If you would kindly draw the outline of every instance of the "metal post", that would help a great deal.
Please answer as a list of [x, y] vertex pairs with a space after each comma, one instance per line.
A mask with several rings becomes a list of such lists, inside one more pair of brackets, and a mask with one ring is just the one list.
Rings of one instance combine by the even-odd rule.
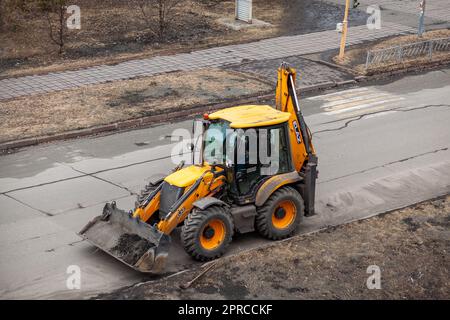
[[418, 30], [418, 36], [421, 37], [424, 31], [424, 18], [425, 12], [426, 0], [421, 0], [419, 7], [420, 9], [419, 25]]
[[370, 59], [371, 51], [368, 51], [367, 53], [366, 60], [365, 69], [367, 69], [369, 64]]
[[350, 2], [350, 0], [346, 0], [345, 11], [344, 18], [342, 26], [342, 32], [340, 45], [339, 58], [341, 60], [344, 58], [346, 41], [347, 32], [348, 22], [348, 14]]
[[429, 59], [432, 60], [433, 43], [433, 41], [431, 40], [429, 40], [428, 45], [429, 43]]

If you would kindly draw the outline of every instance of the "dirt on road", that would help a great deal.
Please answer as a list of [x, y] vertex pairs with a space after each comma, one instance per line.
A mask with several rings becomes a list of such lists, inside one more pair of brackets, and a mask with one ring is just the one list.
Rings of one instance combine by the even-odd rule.
[[[241, 253], [237, 255], [220, 259], [215, 267], [196, 282], [188, 289], [180, 289], [179, 285], [190, 281], [199, 273], [201, 269], [191, 271], [102, 295], [96, 298], [105, 299], [450, 299], [450, 196], [426, 202], [404, 209], [308, 235], [299, 236], [285, 241], [274, 243], [266, 247]], [[380, 281], [381, 289], [368, 289], [367, 282], [376, 267], [380, 269]]]

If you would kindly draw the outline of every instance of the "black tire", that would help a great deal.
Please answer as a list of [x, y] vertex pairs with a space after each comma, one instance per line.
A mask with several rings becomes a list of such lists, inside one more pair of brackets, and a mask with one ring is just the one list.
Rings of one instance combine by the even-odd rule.
[[[232, 239], [234, 228], [233, 220], [231, 216], [223, 206], [212, 206], [204, 210], [202, 210], [195, 208], [193, 210], [184, 221], [181, 233], [181, 238], [185, 251], [195, 259], [201, 261], [207, 261], [215, 259], [223, 255]], [[220, 242], [217, 241], [217, 247], [208, 249], [201, 243], [216, 240], [214, 237], [220, 236], [220, 232], [216, 233], [210, 224], [222, 224], [224, 233], [223, 238]], [[213, 229], [213, 233], [212, 238], [208, 239], [210, 233], [206, 233]]]
[[[139, 207], [142, 202], [161, 184], [159, 183], [154, 184], [156, 183], [149, 182], [141, 191], [137, 196], [135, 203], [135, 210]], [[156, 212], [146, 221], [148, 224], [153, 225], [159, 222], [160, 220], [158, 212]]]
[[155, 184], [151, 182], [145, 186], [137, 196], [136, 198], [135, 207], [137, 208], [140, 204], [143, 201], [158, 187], [160, 183], [157, 183]]
[[[293, 188], [288, 186], [276, 190], [263, 205], [257, 209], [257, 214], [255, 223], [257, 231], [264, 237], [273, 240], [277, 240], [286, 238], [290, 236], [295, 232], [304, 213], [304, 203], [300, 193]], [[283, 209], [282, 204], [285, 204], [295, 209], [295, 217], [287, 217], [286, 210], [283, 215]], [[286, 217], [286, 226], [284, 227], [276, 226], [273, 221], [273, 215], [277, 224], [282, 222]], [[279, 221], [277, 215], [280, 211], [281, 216]]]

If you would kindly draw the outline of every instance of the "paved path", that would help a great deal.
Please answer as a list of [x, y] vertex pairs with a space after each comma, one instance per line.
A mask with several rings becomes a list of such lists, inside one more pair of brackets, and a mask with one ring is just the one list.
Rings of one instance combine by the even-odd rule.
[[328, 82], [339, 82], [353, 79], [354, 75], [337, 68], [332, 68], [321, 63], [315, 62], [302, 56], [292, 56], [275, 59], [269, 59], [253, 61], [245, 63], [230, 66], [224, 68], [247, 74], [253, 74], [259, 79], [264, 79], [276, 86], [277, 76], [275, 71], [280, 66], [281, 62], [286, 62], [297, 69], [297, 77], [296, 81], [297, 85], [300, 89], [305, 86], [311, 86]]
[[[56, 72], [38, 76], [30, 76], [0, 80], [0, 100], [27, 95], [56, 91], [83, 86], [133, 78], [141, 76], [149, 76], [174, 71], [185, 71], [211, 67], [218, 67], [240, 63], [244, 60], [259, 60], [279, 58], [325, 51], [339, 47], [340, 34], [333, 30], [301, 35], [278, 37], [245, 44], [232, 45], [167, 56], [158, 56], [146, 59], [133, 60], [113, 65], [102, 65], [74, 71]], [[372, 40], [398, 34], [413, 32], [413, 28], [388, 22], [379, 30], [368, 30], [365, 25], [350, 28], [347, 44], [352, 45], [368, 40]]]

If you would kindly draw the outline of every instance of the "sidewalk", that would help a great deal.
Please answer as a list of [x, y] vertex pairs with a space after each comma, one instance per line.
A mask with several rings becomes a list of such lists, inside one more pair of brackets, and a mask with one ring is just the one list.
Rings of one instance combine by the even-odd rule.
[[[177, 71], [188, 71], [211, 67], [221, 67], [241, 63], [245, 61], [257, 61], [267, 59], [273, 59], [315, 53], [338, 48], [340, 36], [335, 30], [300, 35], [273, 38], [245, 44], [224, 46], [169, 56], [158, 56], [147, 59], [132, 60], [114, 65], [102, 65], [74, 71], [57, 72], [44, 75], [23, 77], [0, 80], [0, 100], [35, 94], [52, 92], [84, 86], [134, 78], [142, 76], [152, 76], [158, 74]], [[394, 35], [415, 32], [413, 28], [393, 23], [384, 23], [382, 30], [368, 30], [366, 26], [350, 27], [347, 45], [353, 45]]]

